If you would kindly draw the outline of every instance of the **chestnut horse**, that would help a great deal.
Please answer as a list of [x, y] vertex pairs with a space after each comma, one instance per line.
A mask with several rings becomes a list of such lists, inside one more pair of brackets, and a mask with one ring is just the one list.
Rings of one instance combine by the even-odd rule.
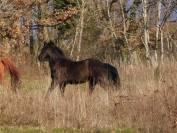
[[16, 92], [16, 88], [18, 83], [19, 83], [19, 73], [17, 69], [14, 64], [9, 60], [11, 59], [5, 58], [1, 58], [0, 61], [0, 84], [2, 84], [4, 79], [5, 73], [7, 71], [8, 71], [11, 77], [11, 89], [15, 92]]

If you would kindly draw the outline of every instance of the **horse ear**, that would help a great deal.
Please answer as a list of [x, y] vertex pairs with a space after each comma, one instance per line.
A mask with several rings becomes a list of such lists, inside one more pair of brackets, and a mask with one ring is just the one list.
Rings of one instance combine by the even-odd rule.
[[49, 44], [54, 45], [54, 43], [51, 39], [49, 43]]
[[44, 46], [48, 45], [47, 44], [46, 40], [45, 42], [44, 40]]

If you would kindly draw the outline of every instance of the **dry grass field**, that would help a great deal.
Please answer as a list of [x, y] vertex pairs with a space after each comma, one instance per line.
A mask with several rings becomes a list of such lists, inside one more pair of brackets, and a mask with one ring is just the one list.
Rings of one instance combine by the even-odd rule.
[[50, 76], [41, 75], [40, 78], [36, 78], [32, 80], [31, 76], [27, 77], [22, 77], [22, 84], [17, 95], [12, 94], [8, 89], [1, 87], [0, 92], [0, 133], [19, 133], [23, 132], [28, 133], [45, 133], [49, 132], [53, 133], [68, 132], [94, 132], [101, 133], [99, 132], [135, 133], [173, 133], [177, 132], [177, 62], [167, 62], [169, 63], [164, 65], [156, 71], [150, 66], [141, 64], [137, 65], [118, 65], [117, 63], [113, 63], [118, 69], [120, 74], [122, 85], [119, 91], [115, 92], [110, 90], [112, 89], [105, 90], [98, 86], [94, 90], [93, 95], [89, 98], [88, 91], [88, 84], [74, 85], [69, 85], [66, 87], [65, 98], [61, 97], [60, 92], [56, 89], [50, 96], [46, 101], [44, 98], [46, 91], [50, 83]]

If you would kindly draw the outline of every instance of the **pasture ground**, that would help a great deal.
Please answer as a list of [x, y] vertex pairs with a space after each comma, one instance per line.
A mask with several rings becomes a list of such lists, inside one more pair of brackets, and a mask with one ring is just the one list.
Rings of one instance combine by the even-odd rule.
[[69, 84], [66, 88], [65, 98], [61, 97], [59, 90], [56, 89], [46, 101], [44, 98], [45, 94], [50, 82], [49, 75], [41, 74], [38, 77], [32, 78], [32, 75], [26, 76], [22, 76], [22, 83], [19, 91], [17, 95], [12, 94], [6, 87], [1, 87], [0, 92], [0, 133], [46, 133], [83, 132], [95, 132], [100, 133], [104, 132], [136, 133], [173, 133], [177, 131], [177, 63], [173, 62], [169, 62], [156, 70], [150, 66], [141, 64], [135, 65], [118, 65], [117, 63], [113, 63], [118, 69], [120, 74], [122, 85], [121, 89], [116, 92], [112, 91], [105, 90], [98, 86], [94, 90], [93, 94], [90, 98], [87, 91], [88, 85], [84, 84], [74, 86]]

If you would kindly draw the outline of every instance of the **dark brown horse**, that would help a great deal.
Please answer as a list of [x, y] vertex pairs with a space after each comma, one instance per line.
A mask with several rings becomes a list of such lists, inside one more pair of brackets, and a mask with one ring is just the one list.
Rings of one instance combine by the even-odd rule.
[[64, 95], [65, 87], [68, 84], [76, 84], [83, 83], [88, 81], [89, 83], [89, 93], [91, 94], [94, 89], [96, 84], [98, 83], [103, 86], [105, 86], [107, 81], [116, 87], [117, 89], [120, 85], [120, 80], [119, 75], [116, 69], [116, 68], [109, 64], [105, 63], [102, 62], [98, 60], [92, 59], [91, 58], [79, 61], [73, 61], [65, 56], [62, 50], [55, 46], [53, 42], [51, 41], [49, 42], [44, 42], [44, 45], [38, 57], [39, 61], [48, 61], [49, 63], [50, 68], [51, 72], [51, 76], [52, 80], [51, 85], [48, 90], [47, 95], [56, 87], [59, 86], [61, 91], [61, 94]]

